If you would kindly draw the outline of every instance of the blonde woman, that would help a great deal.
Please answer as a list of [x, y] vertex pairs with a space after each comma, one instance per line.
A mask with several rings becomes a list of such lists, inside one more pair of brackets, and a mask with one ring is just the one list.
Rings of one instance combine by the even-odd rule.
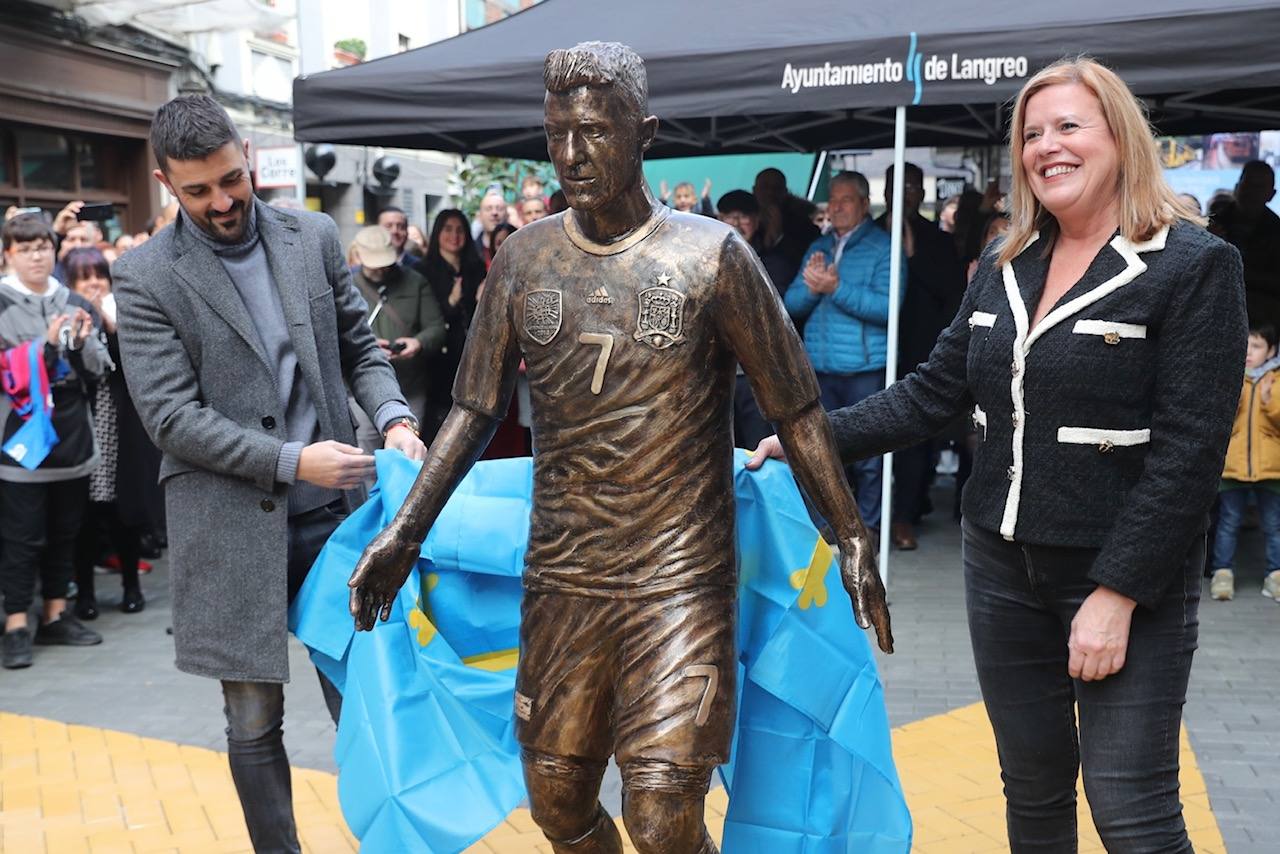
[[[919, 370], [857, 406], [831, 413], [838, 443], [847, 461], [912, 445], [942, 430], [954, 416], [973, 410], [980, 443], [963, 497], [966, 604], [979, 681], [998, 745], [1006, 796], [1011, 851], [1076, 851], [1075, 779], [1080, 766], [1094, 822], [1108, 851], [1190, 851], [1178, 796], [1178, 732], [1197, 632], [1204, 535], [1237, 403], [1246, 335], [1242, 269], [1238, 252], [1209, 233], [1164, 182], [1144, 110], [1117, 75], [1090, 59], [1050, 65], [1028, 81], [1015, 102], [1010, 142], [1013, 177], [1009, 233], [985, 251], [958, 315]], [[781, 452], [771, 437], [758, 448], [756, 464]]]

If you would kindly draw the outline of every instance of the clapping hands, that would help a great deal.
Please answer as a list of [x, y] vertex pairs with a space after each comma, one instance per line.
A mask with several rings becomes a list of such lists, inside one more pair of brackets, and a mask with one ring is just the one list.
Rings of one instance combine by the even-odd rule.
[[816, 295], [824, 295], [834, 293], [838, 285], [839, 280], [837, 271], [834, 265], [828, 263], [825, 254], [821, 252], [814, 252], [809, 258], [803, 270], [803, 279], [810, 292]]

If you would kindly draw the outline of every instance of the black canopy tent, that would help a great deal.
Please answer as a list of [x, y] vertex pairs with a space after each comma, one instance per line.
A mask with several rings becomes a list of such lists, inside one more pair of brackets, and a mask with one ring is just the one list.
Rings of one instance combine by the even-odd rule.
[[[847, 0], [612, 0], [547, 0], [506, 20], [419, 50], [294, 80], [294, 125], [298, 140], [414, 148], [544, 159], [542, 62], [548, 50], [591, 40], [629, 43], [646, 60], [651, 110], [661, 121], [650, 157], [769, 151], [809, 152], [894, 146], [895, 158], [886, 384], [895, 381], [900, 279], [904, 146], [1003, 142], [1006, 103], [1035, 70], [1059, 58], [1088, 52], [1111, 65], [1148, 104], [1158, 128], [1166, 134], [1280, 128], [1280, 60], [1271, 43], [1280, 31], [1280, 3], [1253, 0], [1078, 0], [1046, 10], [1039, 4], [984, 0], [851, 6]], [[881, 524], [880, 571], [887, 585], [890, 525]], [[884, 477], [881, 512], [892, 512], [892, 477]]]
[[1280, 57], [1273, 44], [1280, 29], [1280, 3], [1254, 0], [1079, 0], [1065, 4], [1008, 3], [1003, 0], [852, 5], [846, 0], [643, 0], [549, 0], [500, 22], [421, 49], [295, 80], [295, 133], [303, 141], [406, 147], [543, 159], [541, 65], [548, 50], [586, 40], [619, 40], [632, 46], [646, 59], [653, 111], [663, 122], [651, 157], [762, 151], [813, 151], [893, 145], [893, 107], [908, 105], [907, 141], [913, 145], [977, 144], [1002, 141], [1003, 106], [1031, 72], [1059, 57], [1086, 52], [1106, 60], [1150, 103], [1158, 128], [1167, 133], [1280, 128]]

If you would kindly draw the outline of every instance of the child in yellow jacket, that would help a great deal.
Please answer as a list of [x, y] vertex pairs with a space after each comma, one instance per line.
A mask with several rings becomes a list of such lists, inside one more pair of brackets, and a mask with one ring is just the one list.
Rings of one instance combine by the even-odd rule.
[[1215, 569], [1209, 588], [1213, 600], [1229, 600], [1235, 595], [1233, 566], [1238, 533], [1250, 495], [1256, 496], [1260, 524], [1264, 534], [1267, 571], [1262, 590], [1263, 595], [1280, 601], [1280, 389], [1275, 382], [1280, 370], [1280, 359], [1277, 355], [1277, 330], [1269, 324], [1250, 326], [1242, 392], [1227, 453], [1219, 496], [1219, 516], [1212, 556]]

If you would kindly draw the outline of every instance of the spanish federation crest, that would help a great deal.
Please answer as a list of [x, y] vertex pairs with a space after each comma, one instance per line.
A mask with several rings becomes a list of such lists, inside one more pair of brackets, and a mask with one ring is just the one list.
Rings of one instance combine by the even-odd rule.
[[527, 333], [538, 344], [545, 345], [555, 338], [560, 329], [562, 321], [562, 301], [561, 292], [556, 290], [542, 289], [526, 292], [525, 299], [524, 326]]
[[[683, 341], [683, 312], [686, 296], [678, 291], [665, 287], [653, 287], [638, 293], [639, 304], [636, 330], [634, 338], [660, 350]], [[664, 276], [660, 280], [669, 278]]]

